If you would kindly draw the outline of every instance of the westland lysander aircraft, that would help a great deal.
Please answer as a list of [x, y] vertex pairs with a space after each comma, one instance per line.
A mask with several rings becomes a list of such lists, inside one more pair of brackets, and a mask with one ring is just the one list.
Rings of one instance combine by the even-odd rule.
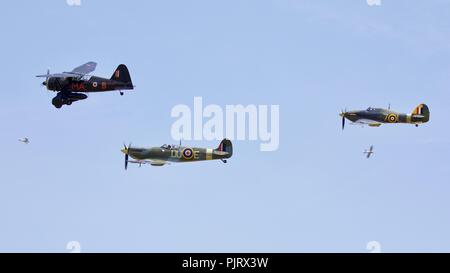
[[345, 126], [345, 118], [356, 124], [368, 125], [372, 127], [378, 127], [384, 123], [401, 123], [414, 124], [416, 127], [420, 124], [428, 122], [430, 117], [430, 112], [428, 107], [424, 104], [420, 104], [415, 108], [411, 114], [406, 114], [394, 112], [389, 109], [375, 108], [370, 107], [366, 110], [354, 111], [346, 112], [348, 111], [343, 111], [339, 114], [342, 118], [342, 130]]
[[64, 105], [70, 105], [75, 101], [83, 100], [87, 98], [86, 93], [113, 91], [120, 91], [120, 94], [123, 95], [123, 90], [130, 90], [134, 88], [129, 72], [126, 66], [122, 64], [117, 67], [110, 79], [88, 75], [95, 70], [97, 63], [93, 62], [89, 62], [74, 69], [70, 72], [51, 74], [48, 69], [46, 75], [38, 75], [35, 77], [45, 77], [45, 81], [41, 84], [46, 86], [48, 90], [58, 92], [58, 94], [53, 98], [52, 103], [56, 108], [60, 108]]
[[[193, 162], [209, 160], [220, 160], [224, 163], [227, 163], [227, 159], [232, 157], [233, 151], [232, 142], [225, 138], [216, 149], [208, 148], [196, 148], [182, 147], [180, 141], [180, 145], [168, 145], [166, 144], [160, 147], [144, 148], [131, 147], [131, 143], [127, 148], [126, 146], [121, 150], [125, 155], [125, 169], [127, 169], [129, 163], [139, 164], [140, 167], [143, 164], [149, 164], [152, 166], [163, 166], [172, 162]], [[130, 156], [133, 160], [129, 160]]]

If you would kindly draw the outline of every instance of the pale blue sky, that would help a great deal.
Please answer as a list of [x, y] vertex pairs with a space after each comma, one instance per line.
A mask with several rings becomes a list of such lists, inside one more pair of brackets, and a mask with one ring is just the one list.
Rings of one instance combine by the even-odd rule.
[[[46, 1], [4, 1], [0, 18], [2, 94], [0, 105], [2, 155], [0, 161], [0, 251], [65, 251], [66, 242], [80, 241], [83, 251], [217, 252], [366, 252], [366, 242], [377, 240], [385, 252], [410, 251], [450, 251], [450, 167], [449, 109], [450, 93], [450, 2], [443, 0], [423, 1], [383, 0], [381, 7], [369, 7], [364, 0], [345, 1], [255, 0], [209, 1], [205, 0], [135, 1], [83, 0], [80, 7], [69, 7], [64, 0]], [[148, 146], [171, 142], [170, 128], [174, 120], [169, 114], [173, 106], [180, 103], [192, 106], [194, 96], [202, 96], [205, 104], [280, 104], [280, 149], [276, 152], [259, 152], [259, 142], [238, 141], [234, 143], [234, 156], [227, 165], [217, 162], [168, 166], [161, 168], [131, 166], [126, 173], [123, 169], [123, 156], [120, 152], [123, 141]], [[41, 80], [34, 77], [49, 68], [54, 72], [68, 70], [87, 61], [98, 61], [96, 75], [109, 77], [119, 63], [128, 64], [136, 90], [121, 97], [116, 93], [94, 94], [86, 100], [58, 110], [51, 105], [52, 94], [40, 86]], [[363, 109], [369, 106], [386, 107], [390, 103], [394, 110], [409, 112], [422, 101], [431, 109], [431, 122], [418, 128], [406, 125], [365, 128], [350, 125], [342, 133], [338, 114], [341, 108]], [[376, 154], [369, 160], [364, 159], [362, 151], [373, 144]], [[185, 144], [216, 147], [217, 142], [193, 141]], [[26, 146], [16, 140], [28, 136], [32, 143]]]

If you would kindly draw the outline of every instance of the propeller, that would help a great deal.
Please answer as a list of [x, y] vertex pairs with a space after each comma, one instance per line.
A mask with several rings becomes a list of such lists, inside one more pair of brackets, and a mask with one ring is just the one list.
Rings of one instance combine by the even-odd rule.
[[45, 79], [44, 83], [43, 81], [42, 84], [43, 86], [47, 86], [47, 84], [49, 77], [50, 73], [50, 69], [47, 69], [47, 72], [45, 76], [46, 76]]
[[122, 151], [125, 155], [125, 170], [127, 170], [128, 164], [129, 155], [128, 154], [129, 150], [131, 147], [131, 142], [128, 146], [128, 148], [124, 143], [124, 149]]
[[342, 130], [344, 130], [345, 126], [345, 119], [347, 115], [347, 113], [346, 108], [345, 110], [341, 110], [340, 116], [342, 117]]

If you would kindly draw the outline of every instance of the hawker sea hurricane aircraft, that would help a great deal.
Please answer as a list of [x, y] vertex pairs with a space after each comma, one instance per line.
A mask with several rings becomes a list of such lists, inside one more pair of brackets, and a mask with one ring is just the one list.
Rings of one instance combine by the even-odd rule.
[[[163, 166], [172, 162], [192, 162], [208, 160], [220, 160], [225, 163], [227, 163], [227, 159], [232, 157], [233, 151], [232, 142], [224, 138], [217, 149], [207, 148], [196, 148], [182, 147], [180, 141], [180, 145], [164, 145], [160, 147], [144, 148], [131, 147], [131, 143], [127, 148], [126, 146], [121, 150], [125, 155], [125, 169], [127, 169], [128, 163], [133, 163], [141, 165], [144, 164], [149, 164], [153, 166]], [[129, 159], [130, 156], [132, 160]]]
[[75, 101], [87, 99], [86, 93], [113, 91], [120, 91], [121, 96], [123, 94], [122, 90], [130, 90], [134, 88], [131, 79], [129, 72], [126, 66], [122, 64], [117, 67], [110, 79], [87, 75], [95, 70], [97, 64], [94, 62], [89, 62], [74, 69], [70, 72], [66, 72], [54, 74], [50, 74], [48, 69], [46, 75], [38, 75], [35, 77], [44, 77], [45, 79], [42, 85], [46, 86], [48, 90], [58, 92], [58, 94], [53, 98], [52, 103], [56, 108], [61, 108], [63, 104], [69, 105]]
[[366, 110], [354, 111], [346, 112], [348, 111], [343, 111], [339, 114], [342, 118], [342, 130], [345, 126], [345, 119], [349, 120], [356, 124], [366, 124], [373, 127], [378, 127], [384, 123], [402, 123], [413, 124], [417, 127], [419, 124], [428, 122], [430, 117], [430, 111], [426, 104], [421, 104], [415, 108], [411, 114], [406, 114], [394, 112], [389, 109], [375, 108], [370, 107]]

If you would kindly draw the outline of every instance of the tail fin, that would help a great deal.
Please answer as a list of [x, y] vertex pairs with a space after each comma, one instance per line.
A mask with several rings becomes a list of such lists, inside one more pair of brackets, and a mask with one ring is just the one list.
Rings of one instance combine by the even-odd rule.
[[421, 116], [424, 117], [420, 120], [423, 122], [428, 122], [430, 117], [430, 112], [428, 106], [425, 104], [420, 104], [413, 110], [412, 115], [413, 116]]
[[114, 72], [111, 78], [111, 80], [119, 81], [125, 83], [129, 86], [131, 87], [133, 86], [129, 72], [127, 68], [124, 64], [120, 64]]
[[231, 157], [233, 153], [233, 149], [232, 142], [228, 139], [223, 139], [220, 144], [216, 150], [219, 151], [225, 152], [229, 153], [229, 157]]

